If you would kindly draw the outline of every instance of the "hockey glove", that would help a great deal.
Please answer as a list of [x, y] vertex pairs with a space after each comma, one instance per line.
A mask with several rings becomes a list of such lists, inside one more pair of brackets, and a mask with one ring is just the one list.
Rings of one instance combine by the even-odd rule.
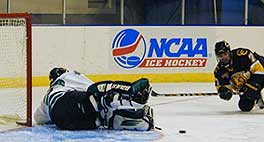
[[149, 80], [145, 78], [142, 78], [132, 83], [133, 101], [137, 102], [138, 103], [143, 104], [147, 103], [150, 93], [151, 95], [152, 89], [152, 88], [149, 83]]
[[232, 97], [232, 91], [226, 87], [220, 87], [218, 91], [219, 95], [220, 98], [226, 100], [230, 100]]
[[246, 72], [244, 71], [240, 71], [242, 72], [238, 72], [232, 75], [231, 78], [230, 82], [232, 86], [233, 86], [236, 91], [239, 91], [247, 81], [250, 77], [251, 75], [252, 74], [248, 71]]

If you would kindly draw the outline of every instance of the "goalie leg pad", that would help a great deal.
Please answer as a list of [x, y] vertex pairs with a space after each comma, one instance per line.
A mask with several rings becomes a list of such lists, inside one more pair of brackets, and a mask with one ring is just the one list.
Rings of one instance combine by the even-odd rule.
[[104, 93], [110, 90], [111, 90], [111, 88], [113, 81], [100, 81], [102, 82], [97, 82], [89, 86], [87, 90], [88, 93], [96, 94], [97, 93]]
[[109, 107], [111, 103], [118, 100], [119, 102], [120, 100], [121, 104], [126, 104], [121, 102], [126, 101], [130, 102], [131, 106], [133, 106], [134, 102], [138, 104], [143, 105], [147, 103], [149, 96], [149, 95], [152, 91], [152, 87], [150, 85], [148, 80], [144, 78], [143, 78], [136, 81], [131, 84], [131, 83], [121, 81], [117, 81], [113, 82], [113, 89], [105, 94], [103, 97], [104, 100]]
[[118, 130], [131, 130], [142, 131], [146, 131], [150, 130], [154, 128], [153, 113], [153, 109], [146, 105], [141, 109], [118, 109], [114, 111], [113, 115], [110, 119], [108, 128]]

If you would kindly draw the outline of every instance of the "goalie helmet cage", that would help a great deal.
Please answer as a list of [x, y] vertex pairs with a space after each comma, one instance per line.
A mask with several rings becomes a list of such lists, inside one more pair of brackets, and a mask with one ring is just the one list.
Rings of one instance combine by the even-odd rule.
[[[0, 68], [4, 67], [1, 72], [8, 72], [6, 73], [0, 73], [0, 94], [1, 100], [3, 100], [6, 102], [10, 101], [11, 104], [7, 105], [18, 105], [13, 111], [14, 111], [14, 115], [19, 116], [19, 120], [14, 120], [18, 124], [28, 126], [32, 126], [32, 33], [32, 29], [31, 16], [27, 13], [0, 13], [0, 60], [2, 60], [0, 63]], [[12, 95], [17, 93], [17, 96], [13, 97], [14, 101], [6, 100], [4, 99], [9, 99], [8, 95]], [[11, 113], [8, 106], [3, 106], [6, 108], [0, 108], [1, 109], [6, 109], [6, 112]], [[8, 120], [9, 113], [6, 118]], [[18, 92], [18, 89], [23, 90]], [[14, 67], [8, 67], [12, 65]], [[1, 94], [5, 94], [2, 97]], [[4, 116], [6, 114], [0, 114]], [[20, 109], [16, 111], [15, 109]], [[7, 53], [10, 52], [10, 55]], [[17, 98], [15, 97], [20, 96]]]

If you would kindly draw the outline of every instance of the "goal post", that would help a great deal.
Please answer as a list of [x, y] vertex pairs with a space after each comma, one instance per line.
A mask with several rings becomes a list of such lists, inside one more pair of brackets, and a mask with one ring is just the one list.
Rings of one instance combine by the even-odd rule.
[[[30, 14], [26, 13], [0, 13], [0, 124], [12, 120], [16, 123], [21, 125], [32, 126], [32, 27], [31, 18]], [[1, 117], [5, 118], [1, 120]]]

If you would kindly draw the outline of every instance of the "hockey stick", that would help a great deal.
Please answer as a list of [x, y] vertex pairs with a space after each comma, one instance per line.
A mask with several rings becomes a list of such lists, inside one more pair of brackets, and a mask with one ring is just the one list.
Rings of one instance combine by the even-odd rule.
[[157, 93], [157, 92], [153, 90], [151, 94], [151, 96], [156, 96], [154, 97], [161, 96], [214, 96], [218, 94], [219, 93], [173, 93], [163, 94]]

